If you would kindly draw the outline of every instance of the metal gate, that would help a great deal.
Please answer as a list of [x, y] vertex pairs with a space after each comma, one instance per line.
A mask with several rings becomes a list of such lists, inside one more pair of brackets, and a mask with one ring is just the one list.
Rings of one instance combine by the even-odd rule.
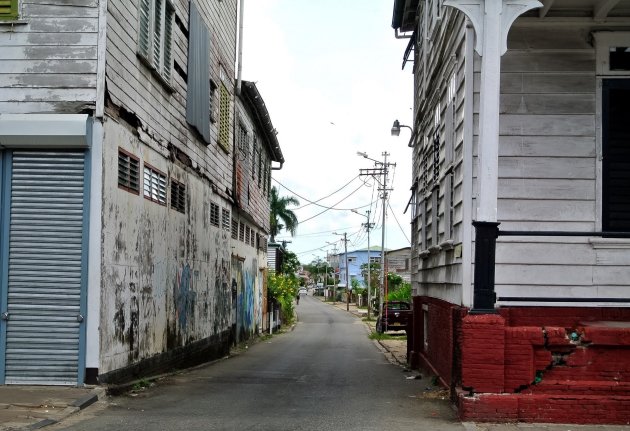
[[85, 170], [85, 152], [13, 151], [4, 165], [6, 171], [4, 177], [9, 184], [4, 185], [3, 233], [2, 237], [3, 257], [3, 302], [2, 306], [4, 379], [5, 384], [77, 385], [82, 377], [80, 362], [83, 319], [86, 251]]

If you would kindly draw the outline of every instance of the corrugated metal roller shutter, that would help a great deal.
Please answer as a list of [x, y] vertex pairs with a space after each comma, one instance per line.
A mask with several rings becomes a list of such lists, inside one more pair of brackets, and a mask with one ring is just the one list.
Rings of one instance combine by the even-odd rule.
[[80, 313], [84, 183], [84, 152], [14, 152], [12, 165], [8, 285], [8, 311], [5, 380], [6, 384], [77, 384], [78, 370], [80, 323], [77, 318]]

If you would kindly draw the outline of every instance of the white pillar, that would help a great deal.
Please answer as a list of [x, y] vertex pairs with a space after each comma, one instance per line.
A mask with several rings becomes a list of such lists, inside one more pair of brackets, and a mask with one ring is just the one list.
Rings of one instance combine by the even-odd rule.
[[444, 5], [456, 8], [466, 14], [472, 23], [476, 33], [476, 42], [475, 49], [482, 58], [480, 97], [480, 121], [479, 128], [477, 216], [477, 221], [497, 222], [498, 168], [499, 126], [500, 98], [500, 67], [501, 57], [507, 50], [507, 36], [511, 26], [518, 16], [529, 10], [544, 6], [537, 0], [445, 0]]

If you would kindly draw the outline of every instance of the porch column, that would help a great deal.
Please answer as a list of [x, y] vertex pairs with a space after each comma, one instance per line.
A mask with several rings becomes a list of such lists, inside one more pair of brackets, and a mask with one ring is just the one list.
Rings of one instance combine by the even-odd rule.
[[529, 10], [543, 6], [539, 0], [445, 0], [444, 5], [458, 9], [466, 15], [471, 21], [476, 33], [475, 51], [481, 56], [480, 119], [479, 123], [477, 209], [476, 220], [473, 224], [475, 228], [476, 245], [475, 256], [474, 299], [472, 312], [481, 313], [494, 312], [495, 295], [494, 290], [494, 256], [498, 231], [497, 214], [498, 178], [499, 117], [500, 107], [500, 75], [501, 57], [507, 50], [507, 35], [512, 24], [519, 16]]

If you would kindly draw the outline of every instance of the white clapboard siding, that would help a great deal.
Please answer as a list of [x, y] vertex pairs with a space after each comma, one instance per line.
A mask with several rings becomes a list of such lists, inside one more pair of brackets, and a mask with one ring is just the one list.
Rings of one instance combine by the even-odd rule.
[[26, 1], [21, 2], [20, 16], [27, 24], [12, 27], [10, 32], [0, 32], [0, 111], [15, 113], [76, 113], [94, 105], [96, 98], [96, 83], [98, 24], [98, 0], [52, 0], [44, 2]]

